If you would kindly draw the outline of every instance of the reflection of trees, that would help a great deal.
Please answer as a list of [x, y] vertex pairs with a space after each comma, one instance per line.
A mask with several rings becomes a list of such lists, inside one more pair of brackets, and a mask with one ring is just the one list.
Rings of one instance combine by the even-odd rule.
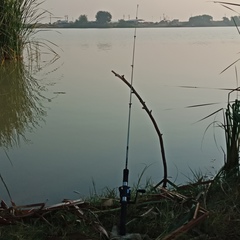
[[101, 50], [106, 51], [111, 49], [112, 47], [111, 43], [98, 43], [97, 46], [99, 50]]
[[31, 71], [26, 67], [22, 61], [17, 62], [6, 63], [0, 67], [0, 110], [1, 108], [0, 117], [0, 145], [7, 148], [15, 145], [19, 145], [21, 139], [26, 141], [25, 134], [26, 130], [30, 130], [38, 125], [39, 121], [43, 120], [43, 118], [46, 114], [40, 102], [41, 98], [41, 94], [40, 93], [41, 87], [36, 79], [31, 75]]

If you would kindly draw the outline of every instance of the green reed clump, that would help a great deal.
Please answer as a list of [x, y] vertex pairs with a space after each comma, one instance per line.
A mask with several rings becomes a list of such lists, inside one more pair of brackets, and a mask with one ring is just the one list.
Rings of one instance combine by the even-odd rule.
[[237, 174], [239, 171], [239, 150], [240, 144], [239, 140], [240, 136], [240, 101], [236, 99], [234, 103], [232, 105], [229, 103], [227, 108], [225, 112], [225, 126], [224, 124], [225, 134], [227, 155], [226, 158], [227, 158], [224, 166], [224, 169], [226, 173], [230, 173], [232, 175]]
[[7, 60], [17, 60], [22, 58], [24, 48], [31, 45], [30, 37], [36, 33], [35, 29], [40, 20], [45, 12], [43, 11], [40, 12], [38, 7], [41, 3], [36, 0], [0, 0], [0, 62], [2, 63]]

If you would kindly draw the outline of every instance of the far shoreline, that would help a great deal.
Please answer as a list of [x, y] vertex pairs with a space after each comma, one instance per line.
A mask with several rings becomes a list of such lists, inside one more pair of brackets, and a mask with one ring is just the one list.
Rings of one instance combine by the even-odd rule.
[[130, 26], [118, 27], [104, 26], [100, 26], [82, 27], [69, 26], [55, 25], [42, 24], [38, 26], [35, 27], [38, 28], [43, 28], [50, 29], [48, 28], [57, 29], [117, 29], [142, 28], [153, 28], [151, 29], [160, 28], [209, 28], [226, 27], [232, 27], [236, 28], [236, 26], [232, 25], [227, 26], [225, 25], [217, 25], [199, 26]]

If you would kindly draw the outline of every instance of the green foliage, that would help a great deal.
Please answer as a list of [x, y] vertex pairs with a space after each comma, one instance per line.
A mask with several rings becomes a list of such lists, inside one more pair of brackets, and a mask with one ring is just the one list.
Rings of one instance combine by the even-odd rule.
[[207, 207], [210, 211], [210, 215], [209, 217], [203, 226], [205, 232], [209, 234], [209, 239], [216, 239], [220, 240], [229, 239], [240, 239], [240, 230], [239, 232], [240, 226], [239, 216], [240, 210], [240, 201], [239, 186], [240, 182], [239, 179], [233, 178], [235, 179], [227, 179], [224, 177], [217, 177], [207, 192], [207, 197], [206, 204], [207, 202]]
[[76, 20], [75, 24], [78, 25], [85, 25], [89, 22], [88, 21], [87, 15], [80, 15], [78, 19]]
[[5, 240], [43, 240], [47, 239], [51, 240], [56, 239], [68, 240], [79, 239], [87, 239], [86, 236], [87, 236], [91, 239], [99, 239], [99, 232], [96, 228], [100, 226], [94, 216], [95, 215], [88, 214], [84, 219], [80, 219], [73, 211], [69, 210], [61, 210], [59, 211], [52, 212], [48, 214], [41, 219], [37, 218], [29, 219], [25, 219], [25, 221], [19, 222], [13, 225], [5, 226], [0, 228], [0, 239]]
[[105, 24], [111, 22], [112, 16], [109, 12], [105, 11], [98, 11], [96, 15], [96, 21], [101, 24]]
[[[240, 239], [240, 223], [239, 218], [240, 208], [239, 179], [227, 180], [220, 175], [208, 184], [194, 183], [189, 185], [185, 185], [182, 190], [181, 185], [178, 190], [168, 191], [169, 195], [165, 195], [166, 191], [157, 190], [153, 192], [151, 186], [147, 186], [148, 192], [140, 196], [136, 204], [132, 204], [128, 205], [127, 223], [127, 233], [140, 233], [143, 239], [151, 239], [160, 240], [186, 224], [192, 219], [196, 210], [195, 205], [197, 201], [209, 211], [209, 217], [202, 222], [197, 223], [194, 227], [189, 227], [188, 231], [181, 235], [176, 239], [183, 240], [194, 239], [215, 240], [236, 239]], [[110, 233], [114, 227], [118, 226], [119, 222], [120, 206], [116, 191], [106, 188], [102, 195], [95, 196], [93, 201], [90, 199], [83, 204], [76, 207], [67, 207], [42, 214], [39, 212], [35, 217], [25, 218], [13, 225], [0, 227], [0, 239], [6, 240], [55, 239], [106, 239], [104, 232]], [[115, 203], [108, 205], [103, 205], [108, 197], [113, 199]], [[198, 171], [196, 174], [197, 179], [203, 179]], [[115, 239], [114, 236], [110, 239]]]
[[208, 15], [200, 15], [202, 16], [198, 16], [190, 17], [189, 20], [189, 24], [192, 26], [207, 26], [211, 25], [213, 19], [212, 16]]
[[224, 17], [222, 19], [224, 23], [229, 24], [230, 20], [228, 19], [230, 18]]
[[226, 142], [227, 154], [227, 158], [225, 164], [224, 169], [228, 174], [233, 175], [237, 174], [239, 170], [239, 150], [240, 144], [239, 140], [240, 136], [240, 101], [236, 99], [234, 103], [232, 105], [229, 103], [227, 108], [225, 112], [225, 123], [224, 125]]
[[39, 12], [38, 8], [40, 4], [37, 0], [1, 0], [0, 5], [0, 62], [4, 62], [6, 60], [17, 60], [22, 58], [24, 48], [31, 43], [30, 38], [33, 35], [38, 31], [34, 30], [44, 13], [45, 12]]
[[231, 19], [236, 22], [235, 23], [238, 27], [240, 24], [240, 17], [238, 16], [233, 16]]

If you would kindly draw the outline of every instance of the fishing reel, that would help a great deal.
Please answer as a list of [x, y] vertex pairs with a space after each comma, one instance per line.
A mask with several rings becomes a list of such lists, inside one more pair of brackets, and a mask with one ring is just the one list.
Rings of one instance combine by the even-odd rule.
[[124, 203], [130, 203], [131, 195], [131, 190], [129, 186], [126, 186], [124, 185], [119, 187], [120, 198], [120, 202], [121, 204]]
[[128, 185], [128, 179], [129, 171], [126, 167], [123, 171], [123, 185], [119, 187], [120, 197], [120, 203], [135, 204], [137, 200], [138, 194], [140, 193], [144, 193], [147, 191], [144, 189], [137, 189], [135, 197], [133, 201], [131, 201], [131, 190], [129, 186]]
[[130, 204], [135, 204], [137, 200], [138, 194], [139, 193], [143, 193], [147, 192], [143, 189], [138, 189], [136, 192], [136, 193], [134, 201], [131, 201], [131, 190], [129, 186], [128, 185], [128, 179], [129, 171], [126, 167], [123, 171], [123, 185], [119, 187], [120, 196], [121, 212], [120, 217], [119, 234], [123, 236], [124, 235], [126, 234], [126, 225], [127, 209], [127, 205]]
[[129, 186], [121, 186], [119, 187], [120, 197], [120, 202], [121, 204], [125, 202], [128, 204], [135, 204], [137, 200], [138, 196], [139, 193], [143, 194], [147, 191], [144, 189], [137, 189], [135, 197], [133, 201], [131, 201], [131, 190]]

